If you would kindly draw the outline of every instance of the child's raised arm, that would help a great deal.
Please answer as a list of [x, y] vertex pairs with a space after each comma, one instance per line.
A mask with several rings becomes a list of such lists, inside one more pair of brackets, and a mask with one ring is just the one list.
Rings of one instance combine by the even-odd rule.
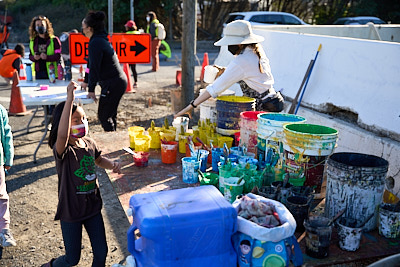
[[74, 98], [75, 97], [74, 92], [78, 85], [76, 82], [72, 81], [68, 84], [67, 89], [67, 97], [63, 110], [60, 120], [57, 135], [56, 146], [56, 150], [59, 156], [60, 155], [64, 152], [64, 151], [67, 146], [70, 133], [72, 109]]
[[116, 173], [120, 174], [121, 172], [121, 164], [117, 161], [112, 161], [109, 159], [100, 155], [100, 156], [95, 159], [95, 161], [96, 165], [102, 168], [107, 169], [112, 169], [114, 173]]

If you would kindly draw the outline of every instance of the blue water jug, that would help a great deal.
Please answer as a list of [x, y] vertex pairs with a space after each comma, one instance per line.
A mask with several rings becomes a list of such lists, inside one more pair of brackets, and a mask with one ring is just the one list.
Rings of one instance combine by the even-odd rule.
[[32, 71], [31, 64], [27, 63], [26, 66], [26, 75], [27, 81], [31, 81], [33, 80], [32, 75]]

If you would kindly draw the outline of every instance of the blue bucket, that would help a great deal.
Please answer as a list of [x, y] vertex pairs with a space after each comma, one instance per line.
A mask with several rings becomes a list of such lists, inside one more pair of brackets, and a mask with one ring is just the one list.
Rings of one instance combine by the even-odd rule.
[[190, 184], [191, 184], [199, 182], [198, 177], [198, 170], [200, 165], [200, 161], [198, 161], [196, 157], [185, 157], [183, 158], [182, 159], [182, 174], [183, 182]]
[[256, 99], [248, 97], [242, 96], [221, 96], [217, 98], [216, 106], [217, 114], [217, 132], [224, 135], [232, 135], [236, 132], [240, 131], [240, 124], [239, 126], [240, 116], [241, 112], [248, 111], [254, 111]]
[[209, 153], [209, 151], [201, 149], [196, 151], [194, 152], [196, 153], [192, 153], [191, 156], [197, 158], [198, 154], [199, 153], [200, 153], [200, 157], [199, 158], [201, 161], [200, 165], [200, 169], [202, 172], [206, 172], [207, 166], [207, 160]]
[[218, 164], [220, 161], [220, 156], [223, 155], [223, 148], [213, 148], [212, 151], [212, 169], [214, 172], [218, 172]]

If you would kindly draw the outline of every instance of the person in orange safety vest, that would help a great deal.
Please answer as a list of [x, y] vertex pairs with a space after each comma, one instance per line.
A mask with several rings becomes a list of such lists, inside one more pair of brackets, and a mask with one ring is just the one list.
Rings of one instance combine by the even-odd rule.
[[17, 70], [19, 74], [21, 63], [22, 65], [22, 58], [24, 57], [25, 49], [24, 45], [20, 43], [16, 45], [14, 49], [7, 49], [4, 53], [2, 58], [0, 61], [0, 75], [5, 78], [7, 78], [10, 82], [12, 78], [14, 71]]

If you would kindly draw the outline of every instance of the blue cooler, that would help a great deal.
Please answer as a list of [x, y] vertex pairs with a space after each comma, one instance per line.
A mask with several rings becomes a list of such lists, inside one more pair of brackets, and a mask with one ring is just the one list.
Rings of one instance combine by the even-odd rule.
[[[200, 266], [215, 267], [228, 266], [236, 266], [236, 254], [231, 239], [237, 228], [237, 212], [233, 207], [214, 186], [208, 185], [206, 186], [196, 187], [133, 195], [130, 199], [129, 205], [132, 210], [133, 222], [127, 234], [129, 252], [135, 257], [137, 266], [160, 266], [164, 267], [173, 266], [179, 267]], [[140, 231], [141, 237], [135, 240], [135, 229]]]

